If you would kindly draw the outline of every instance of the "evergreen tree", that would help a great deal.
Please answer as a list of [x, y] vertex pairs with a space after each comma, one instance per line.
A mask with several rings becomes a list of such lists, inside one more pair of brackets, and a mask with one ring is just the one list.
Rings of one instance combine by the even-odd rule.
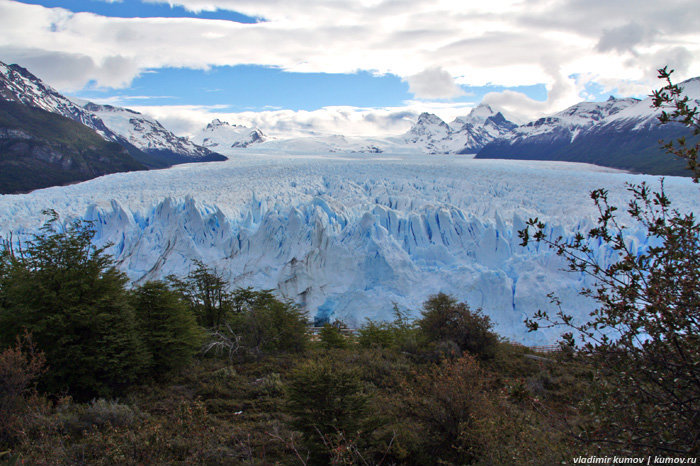
[[109, 396], [136, 380], [147, 361], [147, 356], [136, 332], [134, 315], [125, 286], [127, 282], [126, 276], [115, 268], [113, 259], [102, 249], [91, 245], [95, 232], [90, 222], [77, 221], [62, 230], [56, 212], [48, 212], [51, 216], [40, 233], [18, 250], [14, 250], [10, 244], [5, 244], [0, 255], [0, 343], [4, 346], [10, 345], [18, 335], [27, 330], [32, 334], [39, 350], [45, 353], [49, 369], [42, 379], [42, 385], [46, 390], [57, 393], [66, 391], [77, 398], [82, 399], [98, 396]]
[[183, 367], [188, 363], [201, 346], [203, 335], [190, 309], [182, 299], [180, 294], [172, 290], [163, 282], [151, 281], [137, 288], [133, 294], [133, 305], [135, 309], [140, 335], [151, 357], [149, 368], [152, 374], [157, 376]]
[[361, 431], [367, 416], [367, 407], [368, 397], [363, 391], [359, 374], [354, 370], [335, 363], [330, 359], [320, 361], [310, 361], [296, 368], [289, 383], [287, 395], [287, 411], [293, 417], [292, 426], [304, 434], [305, 443], [311, 454], [311, 464], [330, 464], [330, 451], [334, 445], [352, 443]]

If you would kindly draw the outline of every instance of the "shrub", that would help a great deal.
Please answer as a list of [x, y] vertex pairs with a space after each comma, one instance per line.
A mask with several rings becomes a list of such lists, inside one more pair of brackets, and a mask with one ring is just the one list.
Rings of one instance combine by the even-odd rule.
[[[462, 351], [466, 351], [482, 359], [492, 359], [497, 351], [498, 337], [492, 330], [492, 324], [488, 316], [482, 314], [480, 310], [472, 311], [466, 303], [458, 303], [453, 297], [440, 293], [429, 298], [424, 304], [424, 309], [421, 314], [422, 318], [417, 321], [418, 326], [429, 341], [434, 342], [453, 342]], [[442, 345], [449, 349], [449, 345]]]
[[343, 323], [337, 321], [332, 324], [325, 323], [320, 332], [320, 340], [323, 347], [327, 349], [336, 348], [346, 348], [348, 345], [348, 338], [343, 334], [341, 329], [345, 327]]
[[327, 464], [330, 457], [327, 445], [340, 438], [353, 440], [362, 429], [363, 423], [366, 417], [367, 397], [363, 392], [359, 375], [356, 371], [329, 360], [321, 360], [304, 363], [292, 372], [287, 390], [287, 411], [292, 417], [292, 426], [303, 433], [306, 446], [310, 450], [314, 464]]
[[235, 334], [241, 337], [241, 345], [250, 352], [256, 355], [266, 352], [301, 352], [306, 348], [307, 338], [307, 324], [306, 313], [291, 303], [281, 301], [274, 297], [270, 291], [253, 291], [249, 289], [242, 289], [234, 292], [233, 298], [240, 310], [230, 318], [230, 324], [231, 328]]
[[169, 289], [164, 282], [148, 282], [134, 290], [132, 302], [136, 311], [136, 316], [140, 335], [150, 355], [149, 369], [151, 374], [158, 376], [179, 368], [184, 367], [201, 347], [203, 336], [190, 310], [177, 293]]
[[11, 443], [21, 430], [22, 418], [28, 410], [28, 400], [34, 393], [33, 383], [45, 370], [45, 359], [42, 353], [37, 351], [29, 334], [25, 333], [22, 337], [17, 336], [15, 346], [7, 348], [0, 353], [0, 447]]

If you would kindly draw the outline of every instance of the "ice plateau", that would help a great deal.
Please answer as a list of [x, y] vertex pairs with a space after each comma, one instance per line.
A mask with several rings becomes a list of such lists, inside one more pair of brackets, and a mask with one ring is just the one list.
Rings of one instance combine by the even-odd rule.
[[[227, 276], [234, 285], [270, 289], [306, 308], [314, 318], [340, 318], [355, 327], [366, 318], [390, 319], [393, 303], [417, 315], [424, 299], [441, 290], [484, 310], [493, 320], [500, 335], [528, 344], [551, 343], [558, 335], [553, 329], [528, 334], [522, 320], [539, 309], [551, 309], [547, 293], [556, 292], [566, 309], [582, 319], [594, 306], [577, 292], [582, 286], [592, 284], [584, 276], [563, 271], [565, 264], [548, 248], [535, 245], [522, 248], [517, 233], [527, 218], [536, 216], [547, 222], [550, 234], [567, 236], [592, 225], [597, 215], [587, 193], [601, 187], [609, 190], [611, 201], [622, 207], [628, 198], [624, 183], [646, 181], [658, 187], [657, 177], [634, 175], [584, 164], [505, 160], [480, 160], [465, 156], [440, 157], [417, 154], [357, 154], [293, 155], [245, 152], [228, 161], [181, 165], [163, 170], [114, 174], [73, 185], [43, 189], [28, 194], [0, 196], [0, 235], [25, 242], [42, 225], [42, 209], [54, 208], [65, 223], [79, 217], [95, 221], [97, 244], [108, 244], [120, 267], [135, 284], [173, 274], [186, 275], [197, 258]], [[686, 178], [668, 177], [664, 184], [676, 208], [700, 214], [699, 188]], [[628, 224], [627, 241], [633, 250], [647, 246], [647, 237], [633, 224]], [[600, 261], [614, 260], [604, 246], [592, 245]]]

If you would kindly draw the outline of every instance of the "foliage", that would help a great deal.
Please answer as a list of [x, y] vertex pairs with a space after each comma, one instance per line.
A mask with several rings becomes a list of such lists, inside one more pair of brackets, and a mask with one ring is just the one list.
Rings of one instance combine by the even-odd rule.
[[[671, 81], [671, 75], [674, 71], [665, 67], [658, 70], [660, 79], [666, 82], [665, 86], [653, 92], [652, 99], [654, 107], [664, 109], [658, 120], [663, 124], [676, 122], [692, 129], [693, 136], [700, 136], [700, 113], [696, 105], [691, 107], [689, 97], [683, 95], [683, 89]], [[693, 173], [693, 180], [697, 183], [700, 177], [700, 164], [698, 164], [698, 153], [700, 149], [700, 141], [689, 145], [685, 137], [681, 137], [675, 143], [671, 141], [665, 144], [664, 147], [668, 153], [686, 160], [689, 168]], [[669, 113], [666, 109], [671, 109]]]
[[304, 363], [292, 372], [287, 391], [287, 411], [293, 417], [292, 426], [303, 434], [305, 442], [311, 453], [314, 464], [323, 464], [328, 458], [327, 443], [333, 439], [354, 439], [362, 430], [362, 425], [366, 416], [367, 400], [357, 371], [344, 367], [327, 359]]
[[[569, 346], [580, 344], [580, 352], [595, 361], [600, 370], [599, 390], [595, 410], [600, 412], [600, 425], [592, 426], [580, 436], [591, 441], [614, 442], [632, 447], [674, 452], [690, 452], [697, 448], [700, 431], [700, 225], [692, 215], [672, 210], [663, 189], [654, 193], [644, 184], [629, 187], [632, 196], [627, 213], [646, 230], [650, 246], [644, 251], [632, 251], [615, 214], [616, 208], [609, 204], [606, 190], [595, 190], [591, 196], [600, 212], [599, 225], [585, 234], [579, 233], [572, 242], [547, 237], [542, 223], [535, 219], [528, 222], [528, 229], [522, 232], [523, 245], [530, 240], [529, 228], [535, 229], [533, 239], [553, 246], [567, 261], [571, 270], [589, 274], [597, 280], [594, 288], [581, 290], [600, 304], [587, 322], [579, 323], [562, 311], [560, 301], [553, 299], [560, 309], [555, 317], [539, 311], [528, 323], [531, 330], [536, 330], [542, 324], [564, 326], [577, 334], [565, 333], [565, 340]], [[591, 242], [602, 242], [610, 247], [618, 258], [610, 264], [599, 264], [590, 247]]]
[[33, 384], [45, 370], [45, 356], [36, 349], [30, 334], [26, 333], [21, 336], [17, 336], [15, 345], [0, 352], [0, 447], [11, 443], [21, 430], [21, 419], [29, 409], [29, 400], [35, 394]]
[[364, 325], [358, 329], [358, 342], [361, 347], [368, 348], [374, 347], [398, 349], [404, 351], [415, 352], [419, 344], [418, 326], [414, 322], [410, 320], [405, 312], [400, 310], [395, 303], [393, 310], [394, 320], [389, 322], [375, 321], [367, 319]]
[[26, 329], [32, 334], [38, 348], [45, 353], [50, 370], [42, 377], [42, 386], [47, 390], [55, 393], [67, 390], [75, 397], [84, 399], [99, 395], [109, 395], [134, 382], [147, 362], [147, 357], [136, 330], [134, 315], [125, 286], [127, 278], [115, 268], [113, 259], [105, 253], [105, 247], [99, 248], [92, 245], [95, 230], [89, 222], [76, 221], [61, 230], [57, 214], [53, 214], [40, 233], [16, 251], [7, 243], [0, 255], [0, 343], [7, 345]]
[[220, 329], [232, 312], [233, 304], [228, 281], [224, 279], [222, 275], [199, 260], [194, 261], [195, 269], [183, 279], [173, 275], [167, 277], [171, 287], [184, 295], [200, 325], [206, 328], [216, 330]]
[[466, 351], [482, 359], [490, 359], [494, 357], [498, 340], [497, 335], [492, 332], [492, 324], [488, 316], [482, 314], [480, 310], [472, 311], [466, 303], [458, 302], [453, 297], [440, 293], [429, 298], [424, 304], [424, 309], [421, 313], [422, 317], [416, 322], [428, 341], [439, 343], [453, 343], [459, 351]]
[[276, 352], [281, 351], [300, 352], [305, 349], [307, 341], [307, 313], [291, 303], [280, 301], [269, 291], [253, 291], [249, 289], [239, 289], [233, 293], [232, 300], [237, 311], [229, 320], [235, 334], [240, 335], [242, 346], [253, 354], [258, 355], [265, 352]]
[[172, 290], [163, 282], [150, 281], [140, 286], [133, 291], [132, 303], [135, 309], [139, 332], [147, 350], [150, 354], [149, 372], [153, 375], [159, 376], [183, 367], [189, 363], [194, 355], [199, 351], [203, 336], [189, 308], [177, 292]]
[[347, 327], [341, 322], [337, 321], [332, 324], [328, 322], [324, 324], [320, 331], [320, 340], [323, 347], [327, 349], [336, 348], [346, 348], [348, 345], [348, 338], [343, 334], [342, 329]]

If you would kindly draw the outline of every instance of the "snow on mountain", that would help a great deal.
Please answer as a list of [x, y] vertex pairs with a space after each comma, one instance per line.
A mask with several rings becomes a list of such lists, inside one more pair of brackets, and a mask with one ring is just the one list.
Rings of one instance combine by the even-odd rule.
[[509, 121], [499, 112], [494, 111], [491, 107], [485, 104], [481, 104], [472, 110], [468, 116], [457, 118], [449, 125], [434, 114], [424, 113], [419, 116], [418, 120], [404, 137], [406, 143], [414, 145], [423, 152], [432, 154], [443, 153], [475, 153], [485, 145], [495, 139], [510, 133], [517, 125]]
[[[692, 137], [692, 132], [686, 127], [677, 123], [662, 125], [657, 121], [661, 111], [652, 107], [651, 99], [610, 99], [605, 102], [581, 102], [565, 110], [518, 127], [509, 134], [491, 141], [477, 153], [477, 158], [495, 158], [529, 160], [551, 160], [590, 163], [643, 173], [662, 175], [689, 176], [687, 165], [683, 160], [668, 156], [658, 141], [670, 141], [687, 136]], [[695, 78], [679, 84], [695, 105], [700, 104], [700, 78]]]
[[[294, 155], [241, 152], [233, 162], [180, 165], [166, 170], [115, 174], [74, 185], [39, 190], [29, 194], [0, 196], [0, 236], [24, 240], [40, 226], [42, 209], [53, 207], [65, 222], [80, 216], [95, 221], [98, 244], [112, 243], [109, 251], [116, 256], [119, 267], [135, 282], [188, 273], [193, 259], [200, 259], [229, 277], [234, 285], [273, 289], [282, 297], [294, 300], [317, 317], [341, 318], [351, 325], [361, 324], [365, 317], [391, 319], [392, 302], [417, 314], [422, 302], [431, 294], [441, 291], [451, 294], [490, 315], [500, 333], [516, 341], [533, 344], [551, 342], [557, 334], [553, 329], [528, 334], [522, 320], [539, 309], [552, 310], [546, 293], [556, 292], [567, 310], [584, 317], [593, 305], [576, 292], [582, 285], [591, 286], [584, 275], [565, 272], [565, 264], [554, 252], [543, 246], [520, 247], [517, 233], [528, 217], [537, 216], [549, 224], [551, 235], [569, 237], [580, 229], [591, 226], [597, 215], [587, 197], [591, 190], [602, 187], [609, 189], [611, 202], [622, 206], [627, 198], [624, 182], [645, 180], [656, 186], [657, 179], [615, 172], [590, 165], [524, 161], [476, 160], [461, 157], [439, 158], [418, 154], [375, 154]], [[664, 185], [676, 208], [700, 213], [697, 201], [698, 188], [689, 179], [669, 177]], [[647, 247], [645, 236], [631, 223], [626, 231], [632, 251]], [[611, 252], [594, 244], [594, 253], [600, 260], [610, 260]]]
[[158, 121], [133, 110], [107, 105], [100, 105], [89, 102], [82, 106], [87, 111], [101, 120], [112, 131], [125, 139], [131, 144], [138, 148], [147, 152], [169, 152], [184, 157], [198, 159], [210, 157], [212, 153], [208, 148], [202, 147], [182, 137], [178, 137], [161, 125]]
[[[619, 130], [642, 131], [657, 127], [659, 124], [658, 117], [662, 111], [653, 107], [651, 96], [614, 114], [607, 118], [599, 127], [607, 129], [605, 130]], [[700, 77], [696, 77], [685, 81], [679, 84], [683, 92], [683, 96], [690, 98], [689, 106], [700, 106]]]
[[117, 142], [121, 139], [117, 134], [105, 126], [104, 122], [98, 117], [83, 108], [45, 84], [26, 69], [16, 64], [8, 65], [0, 62], [0, 99], [17, 102], [61, 115], [81, 123], [91, 128], [107, 140]]
[[254, 144], [258, 144], [263, 142], [267, 139], [259, 129], [234, 124], [232, 125], [227, 122], [223, 122], [219, 119], [215, 119], [200, 132], [193, 137], [192, 141], [204, 147], [217, 151], [225, 151], [231, 148], [246, 148]]
[[130, 144], [145, 152], [163, 154], [164, 161], [169, 165], [193, 160], [223, 160], [224, 158], [183, 138], [176, 136], [155, 120], [128, 109], [72, 100], [62, 95], [39, 79], [20, 65], [6, 65], [0, 61], [0, 99], [18, 102], [67, 117], [90, 127], [108, 141]]
[[636, 105], [640, 103], [639, 99], [632, 98], [618, 99], [612, 97], [605, 102], [581, 102], [562, 111], [526, 124], [519, 127], [504, 138], [515, 142], [523, 139], [536, 137], [541, 139], [545, 138], [556, 139], [566, 139], [571, 142], [582, 132], [603, 121], [607, 118]]

